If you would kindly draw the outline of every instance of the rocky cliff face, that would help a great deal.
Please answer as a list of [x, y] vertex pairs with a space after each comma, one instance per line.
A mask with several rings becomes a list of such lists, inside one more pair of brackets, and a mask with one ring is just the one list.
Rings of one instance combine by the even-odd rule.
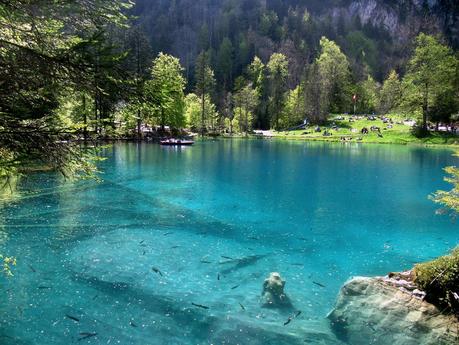
[[[375, 0], [352, 1], [348, 6], [332, 8], [331, 13], [332, 17], [336, 19], [341, 18], [347, 18], [350, 20], [358, 17], [363, 25], [371, 25], [386, 31], [394, 41], [408, 41], [419, 32], [422, 26], [424, 26], [425, 17], [419, 13], [419, 9], [411, 4], [404, 7], [388, 5], [384, 2]], [[431, 19], [428, 27], [429, 31], [433, 32], [441, 30], [436, 19]]]
[[358, 1], [344, 1], [338, 6], [331, 9], [327, 14], [335, 18], [343, 17], [348, 19], [358, 17], [363, 24], [370, 24], [384, 29], [396, 40], [404, 41], [410, 39], [421, 31], [432, 33], [436, 33], [443, 32], [449, 39], [451, 43], [457, 47], [459, 43], [459, 2], [455, 1], [439, 0], [409, 0], [395, 1], [373, 0], [360, 0]]
[[[413, 39], [421, 32], [443, 35], [451, 46], [459, 48], [459, 0], [249, 0], [137, 0], [133, 12], [146, 35], [150, 39], [154, 54], [161, 51], [179, 57], [186, 70], [187, 77], [192, 83], [195, 58], [203, 49], [210, 53], [212, 67], [216, 73], [217, 80], [221, 85], [229, 76], [236, 77], [244, 73], [256, 54], [266, 63], [272, 53], [281, 52], [288, 57], [292, 76], [300, 75], [306, 62], [311, 62], [318, 54], [320, 37], [325, 36], [336, 42], [347, 56], [358, 79], [366, 78], [367, 65], [375, 80], [383, 81], [392, 68], [403, 74], [403, 67], [410, 55]], [[297, 77], [292, 77], [288, 84], [292, 87], [298, 83]], [[225, 84], [229, 91], [232, 86]]]
[[335, 333], [343, 342], [351, 344], [400, 345], [442, 345], [459, 344], [459, 321], [454, 317], [443, 314], [434, 306], [424, 301], [408, 290], [386, 278], [370, 278], [358, 277], [350, 280], [343, 287], [338, 298], [335, 309], [328, 315]]

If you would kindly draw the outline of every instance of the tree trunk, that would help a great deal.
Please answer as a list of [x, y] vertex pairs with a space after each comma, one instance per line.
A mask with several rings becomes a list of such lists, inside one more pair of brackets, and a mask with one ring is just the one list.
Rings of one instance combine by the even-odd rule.
[[84, 143], [86, 144], [88, 138], [87, 121], [86, 104], [86, 98], [84, 93], [83, 96], [83, 117], [84, 127], [83, 131]]
[[426, 82], [425, 86], [425, 90], [424, 93], [422, 111], [423, 109], [423, 120], [422, 127], [426, 132], [427, 130], [427, 124], [428, 106], [428, 84]]
[[138, 110], [137, 113], [137, 139], [140, 140], [141, 138], [141, 125], [140, 110]]
[[201, 136], [205, 135], [204, 134], [204, 122], [205, 104], [205, 96], [204, 92], [202, 92], [201, 99]]
[[98, 133], [98, 99], [98, 93], [97, 90], [94, 99], [94, 114], [95, 128], [96, 136]]

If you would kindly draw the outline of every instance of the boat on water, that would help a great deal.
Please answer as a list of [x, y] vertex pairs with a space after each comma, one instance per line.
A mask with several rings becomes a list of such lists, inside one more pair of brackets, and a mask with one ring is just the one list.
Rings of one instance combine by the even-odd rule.
[[175, 139], [171, 138], [171, 139], [160, 140], [160, 144], [166, 146], [189, 146], [194, 144], [194, 141], [190, 140]]

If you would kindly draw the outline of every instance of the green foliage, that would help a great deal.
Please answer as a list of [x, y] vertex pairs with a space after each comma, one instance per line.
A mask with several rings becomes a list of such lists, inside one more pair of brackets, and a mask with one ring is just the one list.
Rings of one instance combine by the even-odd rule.
[[257, 88], [262, 87], [264, 79], [266, 78], [265, 73], [265, 66], [259, 57], [255, 56], [252, 62], [248, 67], [248, 73], [251, 81], [254, 87]]
[[146, 122], [148, 119], [150, 124], [157, 124], [154, 118], [150, 119], [150, 109], [146, 103], [142, 103], [135, 100], [133, 102], [120, 104], [117, 108], [114, 114], [114, 121], [117, 133], [123, 136], [132, 136], [136, 130], [138, 123], [140, 114], [140, 121]]
[[251, 131], [253, 127], [253, 113], [255, 109], [258, 104], [258, 94], [256, 90], [252, 88], [252, 86], [250, 83], [236, 91], [233, 97], [234, 111], [236, 121], [238, 122], [239, 130], [242, 133], [247, 133]]
[[374, 113], [379, 105], [379, 88], [377, 83], [373, 79], [369, 74], [367, 79], [357, 84], [357, 108], [358, 112], [363, 113]]
[[274, 11], [267, 11], [261, 15], [260, 24], [260, 32], [261, 34], [269, 37], [274, 40], [278, 40], [280, 38], [281, 34], [281, 29], [279, 25], [278, 24], [279, 19], [277, 15]]
[[299, 124], [303, 122], [305, 113], [305, 103], [303, 90], [299, 85], [294, 89], [289, 91], [286, 98], [285, 106], [283, 110], [282, 115], [280, 119], [280, 127], [286, 129]]
[[379, 111], [382, 113], [387, 113], [391, 111], [396, 110], [400, 104], [401, 96], [401, 84], [398, 75], [395, 70], [391, 70], [387, 78], [384, 82], [380, 92], [380, 96]]
[[233, 46], [229, 38], [225, 37], [220, 46], [218, 51], [217, 58], [217, 69], [219, 80], [223, 82], [224, 85], [230, 84], [232, 80], [233, 60]]
[[437, 38], [421, 33], [416, 40], [416, 46], [412, 57], [408, 65], [408, 71], [403, 81], [404, 87], [404, 106], [412, 110], [422, 110], [423, 117], [422, 122], [422, 127], [426, 129], [431, 108], [435, 106], [435, 102], [439, 100], [439, 95], [446, 92], [454, 92], [455, 85], [455, 81], [457, 62], [450, 48], [440, 42]]
[[[456, 247], [450, 254], [438, 258], [429, 262], [418, 264], [414, 266], [415, 278], [415, 282], [419, 287], [422, 290], [426, 292], [426, 299], [435, 304], [446, 307], [457, 307], [457, 301], [454, 303], [452, 293], [458, 292], [459, 282], [459, 247]], [[459, 312], [458, 308], [455, 312]]]
[[207, 128], [206, 119], [206, 94], [211, 94], [214, 90], [216, 82], [214, 76], [214, 72], [210, 66], [210, 54], [203, 51], [198, 57], [196, 61], [195, 73], [196, 77], [196, 83], [195, 90], [196, 94], [200, 97], [201, 101], [201, 123], [199, 127], [202, 136]]
[[153, 61], [153, 65], [151, 73], [152, 79], [146, 82], [145, 87], [145, 96], [147, 105], [152, 117], [156, 119], [158, 123], [162, 126], [168, 125], [175, 128], [179, 128], [185, 126], [184, 107], [184, 96], [185, 80], [182, 74], [183, 69], [178, 59], [166, 54], [160, 53], [157, 58]]
[[16, 264], [16, 258], [12, 257], [7, 257], [1, 254], [0, 255], [0, 262], [2, 263], [2, 267], [3, 273], [7, 276], [13, 276], [12, 270], [12, 266], [15, 266]]
[[323, 106], [329, 112], [337, 113], [347, 111], [351, 97], [350, 87], [349, 89], [350, 77], [349, 63], [347, 58], [336, 43], [322, 36], [320, 43], [321, 52], [316, 62], [321, 80], [321, 88], [324, 95], [323, 100], [328, 103]]
[[272, 54], [268, 63], [267, 68], [269, 79], [270, 90], [269, 107], [269, 111], [271, 119], [271, 126], [276, 129], [280, 129], [280, 123], [279, 121], [285, 100], [285, 93], [287, 88], [288, 68], [288, 61], [286, 55], [279, 53]]
[[[447, 306], [451, 308], [459, 314], [459, 302], [453, 298], [453, 293], [458, 293], [459, 281], [459, 245], [448, 255], [440, 257], [435, 260], [415, 266], [416, 282], [420, 288], [426, 291], [428, 299], [434, 303]], [[429, 197], [435, 202], [443, 206], [441, 213], [449, 213], [455, 217], [459, 214], [459, 169], [453, 166], [445, 168], [445, 170], [449, 176], [444, 179], [454, 187], [449, 191], [438, 191]]]
[[444, 208], [439, 212], [445, 213], [450, 212], [453, 216], [457, 216], [459, 213], [459, 168], [454, 166], [446, 167], [445, 170], [449, 176], [445, 178], [445, 181], [452, 184], [453, 188], [449, 191], [438, 191], [430, 197], [436, 203], [440, 204]]
[[0, 195], [1, 199], [8, 198], [14, 194], [16, 185], [17, 179], [19, 175], [17, 167], [18, 166], [18, 162], [13, 152], [9, 150], [4, 148], [0, 148]]
[[356, 74], [357, 80], [364, 79], [365, 74], [369, 72], [373, 74], [378, 68], [378, 51], [374, 40], [372, 40], [365, 35], [362, 31], [352, 31], [347, 34], [345, 42], [347, 47], [348, 56], [355, 62], [353, 68]]
[[130, 1], [120, 0], [111, 1], [107, 0], [46, 1], [32, 0], [19, 0], [11, 2], [0, 2], [0, 81], [0, 126], [0, 146], [12, 154], [18, 167], [40, 164], [56, 169], [67, 176], [74, 173], [78, 176], [92, 176], [96, 169], [88, 151], [75, 142], [79, 137], [79, 127], [71, 119], [83, 102], [72, 96], [72, 92], [95, 95], [97, 106], [97, 119], [101, 120], [108, 112], [107, 101], [111, 95], [116, 95], [118, 87], [114, 77], [114, 67], [125, 54], [114, 51], [113, 45], [107, 41], [106, 29], [126, 28], [128, 18], [122, 13], [132, 5]]
[[325, 122], [329, 114], [329, 104], [328, 93], [324, 86], [323, 80], [320, 73], [319, 67], [317, 63], [313, 63], [306, 69], [306, 76], [303, 83], [305, 100], [305, 116], [311, 123], [318, 124]]
[[[213, 104], [209, 95], [205, 95], [204, 100], [205, 104], [204, 121], [201, 121], [202, 109], [201, 98], [195, 94], [191, 93], [186, 96], [185, 101], [185, 113], [186, 123], [189, 128], [200, 133], [205, 132], [209, 130], [214, 130], [217, 123], [218, 116], [218, 112], [216, 110], [216, 106]], [[204, 123], [204, 129], [200, 127]]]

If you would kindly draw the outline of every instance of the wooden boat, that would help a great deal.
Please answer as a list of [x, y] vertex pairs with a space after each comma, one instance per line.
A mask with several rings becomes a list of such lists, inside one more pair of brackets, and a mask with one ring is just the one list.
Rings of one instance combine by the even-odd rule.
[[168, 146], [189, 146], [194, 144], [194, 141], [190, 140], [172, 139], [168, 139], [164, 140], [161, 140], [160, 143], [161, 145]]

